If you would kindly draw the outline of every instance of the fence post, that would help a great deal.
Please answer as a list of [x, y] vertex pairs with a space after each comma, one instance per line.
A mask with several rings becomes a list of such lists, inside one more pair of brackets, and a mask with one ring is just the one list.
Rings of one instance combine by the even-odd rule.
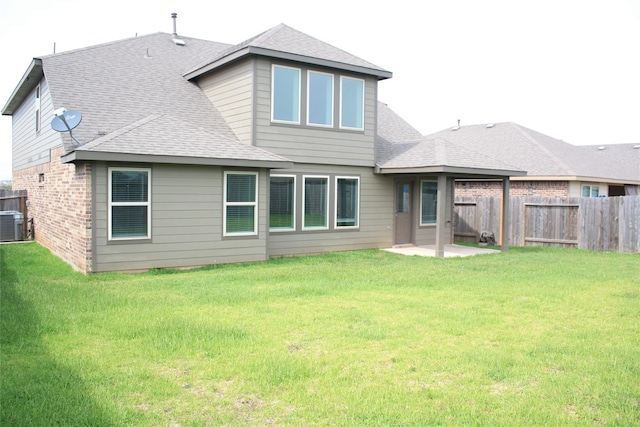
[[501, 251], [507, 251], [509, 247], [509, 235], [510, 223], [509, 200], [510, 182], [509, 177], [503, 178], [503, 187], [502, 210], [501, 216], [502, 220], [502, 231], [501, 229], [502, 242]]

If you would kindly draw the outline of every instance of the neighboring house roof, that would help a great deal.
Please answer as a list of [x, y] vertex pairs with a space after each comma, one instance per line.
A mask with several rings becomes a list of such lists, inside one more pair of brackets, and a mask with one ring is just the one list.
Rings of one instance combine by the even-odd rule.
[[245, 56], [255, 54], [345, 70], [371, 75], [381, 79], [392, 78], [392, 73], [353, 55], [285, 25], [281, 24], [237, 45], [231, 47], [210, 58], [205, 62], [185, 73], [185, 77], [189, 79], [195, 78], [218, 67]]
[[633, 177], [640, 182], [640, 143], [632, 144], [614, 144], [598, 145], [578, 146], [577, 148], [585, 151], [598, 159], [600, 163], [604, 163], [618, 170], [626, 176]]
[[440, 138], [446, 141], [459, 144], [471, 150], [476, 150], [494, 158], [527, 171], [528, 179], [565, 179], [586, 181], [590, 180], [617, 183], [640, 183], [640, 174], [630, 169], [618, 167], [615, 161], [606, 161], [597, 154], [511, 122], [484, 125], [474, 125], [449, 128], [427, 136], [430, 138]]
[[432, 138], [423, 136], [383, 103], [378, 103], [378, 125], [376, 169], [381, 173], [434, 172], [446, 172], [451, 174], [470, 175], [519, 176], [527, 174], [523, 170], [459, 144], [450, 142], [440, 138]]

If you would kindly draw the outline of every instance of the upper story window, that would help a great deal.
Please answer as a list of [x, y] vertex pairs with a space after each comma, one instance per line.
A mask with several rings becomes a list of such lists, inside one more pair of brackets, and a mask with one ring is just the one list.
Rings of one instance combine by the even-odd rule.
[[307, 123], [311, 125], [315, 125], [333, 127], [333, 75], [319, 72], [308, 71], [308, 84], [307, 107], [308, 114]]
[[[272, 65], [271, 121], [275, 123], [283, 123], [297, 125], [303, 124], [308, 126], [360, 131], [364, 129], [365, 80], [336, 74], [311, 70], [306, 70], [303, 74], [303, 69], [280, 65]], [[337, 82], [339, 76], [339, 88]]]
[[35, 128], [36, 132], [39, 132], [41, 128], [41, 88], [39, 84], [36, 88], [35, 93]]
[[340, 127], [344, 128], [360, 130], [364, 129], [364, 80], [341, 76], [341, 81], [340, 121]]
[[299, 124], [300, 122], [300, 101], [301, 73], [300, 69], [274, 65], [272, 68], [272, 121]]

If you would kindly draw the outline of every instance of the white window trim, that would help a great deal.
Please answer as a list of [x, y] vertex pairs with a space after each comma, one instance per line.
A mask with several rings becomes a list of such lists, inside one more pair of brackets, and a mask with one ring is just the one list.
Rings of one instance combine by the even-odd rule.
[[[360, 214], [360, 197], [361, 193], [360, 178], [359, 176], [335, 176], [334, 197], [335, 212], [334, 223], [336, 230], [358, 229], [360, 224], [359, 218]], [[357, 180], [357, 191], [358, 191], [356, 204], [357, 202], [356, 211], [357, 209], [356, 226], [338, 226], [338, 180], [340, 179]]]
[[42, 128], [42, 91], [41, 86], [42, 85], [38, 84], [35, 89], [34, 98], [36, 118], [36, 133], [40, 132]]
[[[330, 221], [329, 220], [329, 207], [330, 177], [323, 175], [303, 175], [302, 186], [302, 230], [328, 230]], [[322, 227], [318, 226], [313, 226], [311, 227], [305, 226], [306, 190], [306, 182], [307, 178], [321, 178], [326, 180], [327, 184], [327, 195], [324, 209], [324, 213], [326, 218], [326, 226]]]
[[293, 228], [269, 228], [269, 232], [290, 232], [296, 230], [297, 217], [296, 213], [297, 209], [296, 210], [297, 203], [296, 205], [297, 200], [296, 199], [297, 179], [296, 175], [274, 174], [269, 177], [282, 177], [293, 178], [294, 189], [293, 196]]
[[[302, 75], [302, 71], [300, 68], [285, 66], [284, 65], [272, 64], [271, 77], [271, 122], [277, 123], [292, 124], [300, 125], [301, 111], [301, 105]], [[275, 106], [274, 100], [275, 96], [275, 68], [282, 68], [294, 70], [298, 71], [299, 76], [298, 81], [298, 120], [296, 121], [278, 120], [274, 118]]]
[[[360, 131], [364, 130], [364, 118], [365, 102], [366, 80], [347, 76], [340, 76], [340, 112], [339, 117], [340, 125], [340, 129], [354, 130], [358, 130]], [[352, 127], [343, 125], [342, 121], [343, 91], [343, 82], [345, 79], [356, 80], [363, 82], [362, 101], [362, 127]]]
[[[250, 171], [224, 171], [223, 190], [223, 236], [254, 236], [258, 234], [258, 201], [259, 179], [259, 173]], [[256, 177], [255, 182], [255, 200], [252, 202], [227, 202], [227, 178], [229, 174], [234, 175], [253, 175]], [[227, 206], [254, 206], [254, 232], [243, 232], [227, 233]]]
[[[151, 238], [151, 178], [151, 168], [136, 168], [114, 167], [109, 167], [108, 172], [108, 241], [115, 241], [138, 240], [145, 240]], [[147, 182], [147, 202], [112, 202], [112, 171], [123, 171], [146, 172], [148, 177]], [[112, 206], [147, 206], [147, 236], [123, 237], [112, 237]]]
[[432, 180], [424, 179], [425, 180], [420, 180], [420, 185], [419, 189], [420, 195], [420, 214], [419, 212], [420, 218], [420, 226], [430, 227], [438, 225], [437, 224], [437, 209], [436, 212], [436, 221], [432, 223], [423, 223], [423, 187], [422, 187], [424, 182], [430, 182], [434, 183], [435, 182], [437, 187], [437, 182], [436, 180]]
[[[312, 70], [307, 70], [307, 82], [306, 86], [307, 92], [306, 115], [306, 124], [309, 126], [329, 128], [333, 128], [334, 126], [335, 97], [334, 90], [334, 76], [333, 74], [316, 71]], [[331, 103], [330, 124], [313, 123], [309, 121], [310, 111], [310, 77], [309, 79], [310, 74], [326, 75], [331, 77]]]
[[[601, 197], [600, 189], [600, 185], [598, 184], [583, 184], [581, 188], [581, 197], [583, 197], [596, 198]], [[582, 194], [584, 191], [585, 187], [589, 187], [589, 196], [583, 196]], [[592, 196], [594, 188], [595, 190], [596, 188], [598, 192], [598, 196]]]

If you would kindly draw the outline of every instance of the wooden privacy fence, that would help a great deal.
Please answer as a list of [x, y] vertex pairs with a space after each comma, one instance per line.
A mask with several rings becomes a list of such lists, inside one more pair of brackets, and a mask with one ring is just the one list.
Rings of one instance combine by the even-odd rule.
[[[546, 246], [569, 247], [600, 251], [614, 251], [630, 253], [640, 253], [640, 196], [626, 196], [605, 198], [560, 198], [540, 197], [510, 198], [510, 237], [509, 244], [513, 246]], [[502, 241], [500, 234], [503, 219], [501, 197], [456, 197], [454, 205], [454, 240], [459, 241], [478, 241], [480, 234], [485, 231], [494, 234], [498, 242]]]

